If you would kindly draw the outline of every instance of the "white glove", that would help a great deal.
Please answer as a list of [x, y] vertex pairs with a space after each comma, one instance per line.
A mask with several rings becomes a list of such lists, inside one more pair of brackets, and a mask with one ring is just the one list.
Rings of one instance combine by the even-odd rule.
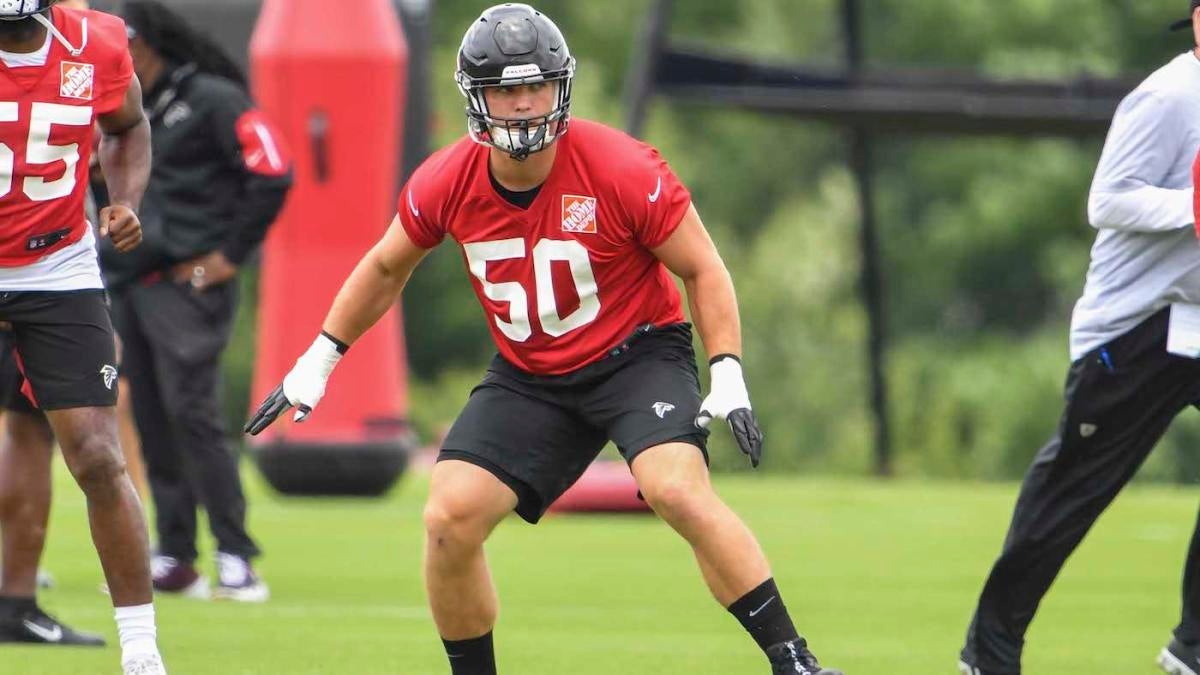
[[714, 418], [727, 420], [741, 451], [749, 456], [753, 467], [757, 467], [761, 460], [763, 435], [754, 416], [739, 360], [734, 355], [722, 355], [715, 358], [710, 367], [711, 379], [710, 392], [703, 402], [695, 423], [698, 428], [707, 428]]
[[302, 355], [280, 385], [267, 397], [244, 427], [244, 431], [255, 436], [268, 426], [284, 411], [294, 406], [298, 409], [293, 417], [295, 421], [302, 422], [308, 417], [324, 395], [328, 378], [346, 350], [346, 346], [322, 332], [307, 351]]

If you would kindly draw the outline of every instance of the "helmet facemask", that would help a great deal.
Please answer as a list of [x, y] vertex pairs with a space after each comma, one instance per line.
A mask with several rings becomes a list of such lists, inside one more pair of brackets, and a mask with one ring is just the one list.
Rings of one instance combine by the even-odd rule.
[[[467, 98], [468, 131], [473, 141], [505, 151], [514, 159], [521, 161], [549, 147], [566, 132], [569, 120], [572, 84], [575, 71], [575, 60], [571, 58], [563, 69], [545, 73], [535, 64], [508, 66], [499, 78], [472, 78], [460, 69], [456, 74], [456, 81], [462, 94]], [[487, 103], [486, 89], [498, 87], [513, 87], [543, 82], [555, 87], [555, 105], [547, 114], [526, 118], [501, 117], [492, 114]]]
[[0, 0], [0, 33], [13, 34], [22, 34], [33, 29], [34, 23], [40, 24], [75, 57], [81, 55], [87, 44], [88, 34], [86, 16], [82, 21], [83, 42], [77, 47], [71, 44], [48, 17], [53, 0]]
[[47, 11], [51, 4], [50, 0], [0, 0], [0, 21], [21, 21]]

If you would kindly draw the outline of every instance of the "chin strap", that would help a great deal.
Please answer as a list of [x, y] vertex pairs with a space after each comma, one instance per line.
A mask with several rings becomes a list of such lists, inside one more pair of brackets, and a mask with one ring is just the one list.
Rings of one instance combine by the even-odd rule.
[[73, 57], [78, 57], [82, 54], [88, 43], [88, 20], [86, 16], [82, 20], [82, 42], [78, 48], [74, 47], [60, 31], [54, 26], [53, 22], [42, 13], [33, 14], [33, 19], [41, 24], [49, 31], [52, 36], [64, 46]]

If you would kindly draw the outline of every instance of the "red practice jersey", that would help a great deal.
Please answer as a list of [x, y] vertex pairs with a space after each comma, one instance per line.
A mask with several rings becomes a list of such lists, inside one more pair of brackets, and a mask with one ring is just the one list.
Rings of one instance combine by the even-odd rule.
[[668, 271], [650, 251], [665, 242], [681, 222], [692, 200], [689, 193], [654, 148], [599, 123], [572, 119], [569, 131], [558, 142], [554, 167], [528, 210], [503, 199], [491, 184], [488, 166], [489, 149], [466, 138], [428, 158], [400, 192], [399, 219], [413, 243], [431, 249], [448, 235], [460, 244], [470, 276], [500, 353], [514, 365], [532, 374], [553, 375], [568, 373], [601, 359], [642, 324], [666, 325], [683, 321], [681, 296]]
[[0, 60], [0, 267], [23, 266], [80, 240], [86, 231], [84, 204], [96, 116], [119, 110], [133, 74], [123, 20], [100, 12], [70, 10], [55, 6], [50, 10], [53, 23], [72, 45], [84, 48], [77, 57], [52, 35], [45, 65], [9, 67]]
[[1195, 189], [1193, 199], [1194, 226], [1199, 237], [1200, 235], [1200, 154], [1198, 154], [1193, 166], [1193, 183]]

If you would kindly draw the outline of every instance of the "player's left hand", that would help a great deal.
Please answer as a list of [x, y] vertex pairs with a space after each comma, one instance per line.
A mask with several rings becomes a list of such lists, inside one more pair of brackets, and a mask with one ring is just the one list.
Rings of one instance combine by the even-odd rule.
[[110, 237], [115, 248], [122, 253], [130, 251], [142, 242], [142, 230], [139, 218], [132, 209], [124, 205], [116, 204], [103, 208], [99, 215], [99, 232], [101, 237]]
[[237, 276], [238, 266], [229, 260], [221, 251], [217, 250], [196, 258], [175, 265], [173, 269], [173, 277], [177, 283], [189, 285], [198, 292], [229, 282]]
[[722, 355], [711, 364], [711, 391], [702, 403], [700, 412], [695, 421], [696, 427], [707, 428], [713, 419], [726, 419], [741, 451], [749, 457], [754, 468], [760, 464], [763, 446], [763, 434], [753, 413], [744, 379], [740, 362], [732, 355]]

